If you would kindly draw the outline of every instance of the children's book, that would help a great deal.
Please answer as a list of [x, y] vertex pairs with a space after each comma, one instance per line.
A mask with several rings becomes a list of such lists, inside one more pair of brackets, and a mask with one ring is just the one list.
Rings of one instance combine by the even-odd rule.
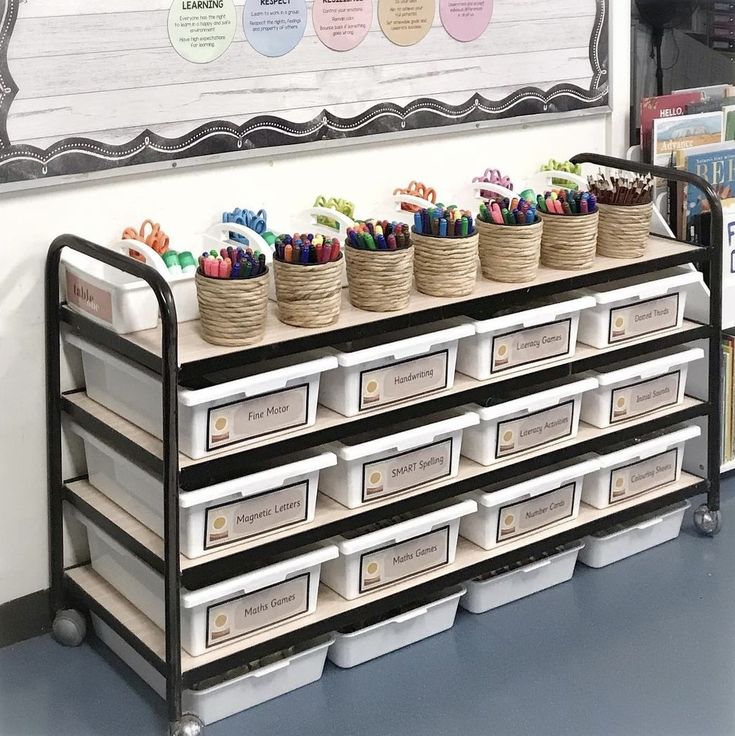
[[702, 93], [695, 91], [676, 94], [641, 99], [640, 121], [641, 129], [641, 148], [645, 161], [650, 162], [652, 158], [653, 124], [655, 119], [668, 119], [685, 115], [689, 105], [703, 101], [704, 97]]

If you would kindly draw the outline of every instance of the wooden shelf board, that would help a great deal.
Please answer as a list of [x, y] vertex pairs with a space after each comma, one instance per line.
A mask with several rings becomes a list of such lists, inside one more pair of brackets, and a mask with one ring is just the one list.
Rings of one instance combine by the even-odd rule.
[[[601, 436], [612, 435], [623, 427], [633, 426], [703, 403], [690, 397], [685, 397], [684, 403], [674, 408], [670, 408], [603, 429], [581, 423], [577, 437], [545, 447], [541, 452], [530, 451], [501, 461], [491, 466], [484, 466], [461, 456], [458, 475], [453, 478], [440, 480], [405, 493], [382, 499], [355, 509], [349, 509], [323, 494], [318, 494], [315, 518], [313, 522], [275, 532], [261, 537], [226, 546], [194, 559], [180, 555], [181, 570], [189, 569], [237, 554], [289, 536], [293, 534], [314, 529], [361, 514], [365, 511], [389, 506], [397, 501], [422, 495], [436, 489], [480, 476], [488, 472], [516, 464], [531, 456], [551, 454], [562, 448], [573, 446]], [[103, 494], [85, 479], [66, 484], [74, 493], [158, 556], [163, 558], [163, 540]]]
[[[294, 620], [247, 638], [213, 650], [195, 658], [182, 650], [182, 670], [187, 671], [239, 652], [322, 620], [328, 619], [390, 596], [397, 592], [447, 575], [575, 529], [630, 508], [673, 494], [700, 483], [701, 479], [683, 472], [680, 480], [674, 484], [642, 494], [605, 509], [598, 509], [582, 504], [577, 519], [543, 529], [535, 533], [501, 545], [492, 550], [485, 550], [460, 537], [455, 560], [453, 564], [416, 577], [409, 582], [394, 585], [349, 601], [344, 599], [325, 585], [320, 585], [318, 607], [314, 614]], [[111, 613], [163, 661], [164, 655], [164, 633], [87, 565], [68, 570], [67, 575]]]
[[[637, 259], [614, 259], [598, 256], [591, 270], [582, 272], [566, 271], [540, 267], [536, 280], [525, 284], [510, 284], [486, 280], [479, 276], [476, 288], [471, 295], [450, 300], [425, 295], [413, 290], [409, 307], [396, 312], [386, 313], [362, 311], [352, 306], [344, 288], [340, 317], [337, 323], [326, 328], [315, 329], [299, 328], [283, 324], [277, 317], [277, 305], [269, 301], [265, 335], [257, 348], [321, 333], [359, 326], [398, 316], [415, 313], [453, 303], [469, 301], [484, 297], [499, 296], [531, 287], [570, 279], [576, 276], [599, 273], [627, 266], [653, 261], [657, 259], [702, 250], [697, 247], [652, 236], [644, 257]], [[212, 345], [202, 339], [198, 320], [179, 324], [179, 365], [214, 358], [222, 355], [243, 351], [242, 347], [231, 348]], [[154, 329], [128, 334], [126, 339], [153, 354], [161, 356], [161, 333], [160, 326]]]
[[[453, 387], [448, 390], [412, 399], [351, 417], [346, 417], [318, 404], [316, 423], [311, 426], [288, 430], [252, 440], [218, 452], [213, 452], [197, 460], [180, 453], [179, 458], [180, 467], [184, 468], [211, 460], [268, 445], [282, 439], [306, 435], [337, 426], [345, 426], [368, 417], [390, 413], [404, 407], [428, 402], [441, 397], [456, 395], [475, 389], [491, 386], [512, 379], [605, 354], [613, 354], [618, 350], [639, 344], [654, 343], [656, 339], [672, 334], [683, 334], [698, 329], [702, 325], [686, 320], [681, 328], [672, 330], [602, 349], [581, 344], [577, 345], [575, 355], [535, 367], [529, 371], [516, 371], [498, 375], [480, 382], [457, 371]], [[92, 400], [83, 391], [66, 395], [67, 399], [124, 435], [159, 459], [163, 456], [162, 442], [152, 435]]]

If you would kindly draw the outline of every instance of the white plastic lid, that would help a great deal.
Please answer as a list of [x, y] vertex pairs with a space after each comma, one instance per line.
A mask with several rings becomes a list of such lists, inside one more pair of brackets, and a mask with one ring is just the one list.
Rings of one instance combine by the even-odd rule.
[[351, 461], [382, 452], [394, 450], [398, 452], [431, 443], [438, 436], [479, 424], [479, 419], [475, 411], [466, 411], [461, 414], [413, 428], [405, 431], [371, 440], [356, 445], [347, 445], [340, 443], [334, 443], [326, 446], [345, 461]]
[[487, 492], [479, 491], [472, 492], [467, 496], [486, 508], [494, 508], [510, 501], [520, 501], [537, 496], [552, 489], [558, 488], [564, 485], [569, 481], [596, 471], [601, 468], [598, 458], [592, 458], [582, 462], [574, 464], [547, 474], [541, 475], [524, 482], [511, 486], [500, 491]]
[[621, 281], [613, 282], [592, 288], [581, 289], [579, 293], [593, 297], [597, 304], [608, 304], [623, 300], [636, 299], [642, 300], [664, 295], [673, 290], [686, 285], [702, 281], [702, 274], [697, 271], [673, 269], [666, 272], [672, 274], [663, 278], [650, 279], [650, 274]]
[[520, 412], [537, 410], [557, 405], [562, 400], [598, 388], [598, 382], [596, 378], [587, 378], [575, 381], [550, 389], [488, 407], [482, 407], [478, 405], [468, 405], [463, 408], [477, 413], [481, 421], [494, 421], [505, 416]]
[[645, 459], [665, 451], [674, 445], [681, 443], [701, 435], [701, 428], [697, 425], [692, 425], [641, 443], [632, 445], [621, 450], [604, 455], [597, 455], [602, 469], [610, 468], [633, 459]]
[[341, 554], [349, 555], [392, 543], [399, 543], [428, 532], [438, 525], [457, 519], [477, 511], [477, 503], [473, 500], [465, 500], [448, 506], [352, 539], [337, 537], [332, 540], [337, 546]]
[[210, 603], [221, 598], [250, 593], [283, 581], [288, 577], [301, 571], [335, 558], [340, 554], [336, 545], [330, 544], [276, 563], [195, 591], [182, 591], [181, 600], [183, 608], [192, 608]]
[[337, 458], [335, 454], [330, 452], [323, 452], [318, 455], [264, 470], [242, 477], [214, 485], [198, 490], [180, 493], [180, 508], [189, 508], [205, 504], [228, 496], [239, 495], [244, 498], [269, 490], [275, 490], [296, 478], [337, 464]]
[[[433, 325], [426, 325], [427, 331], [422, 334], [418, 334], [358, 350], [349, 352], [343, 352], [335, 349], [331, 351], [338, 361], [340, 366], [347, 367], [363, 364], [374, 360], [387, 358], [404, 359], [430, 352], [432, 348], [438, 345], [475, 334], [474, 327], [468, 323], [464, 324], [456, 320], [449, 320]], [[384, 336], [390, 341], [391, 334]], [[400, 332], [395, 334], [400, 337]]]
[[693, 348], [683, 351], [670, 353], [657, 358], [607, 372], [590, 371], [598, 380], [600, 386], [608, 386], [635, 378], [647, 379], [665, 374], [675, 367], [704, 358], [704, 351], [700, 348]]
[[530, 327], [542, 325], [551, 322], [578, 311], [591, 308], [597, 305], [595, 301], [591, 296], [581, 296], [573, 299], [551, 303], [544, 306], [517, 312], [485, 320], [468, 320], [474, 327], [478, 334], [493, 332], [514, 327]]

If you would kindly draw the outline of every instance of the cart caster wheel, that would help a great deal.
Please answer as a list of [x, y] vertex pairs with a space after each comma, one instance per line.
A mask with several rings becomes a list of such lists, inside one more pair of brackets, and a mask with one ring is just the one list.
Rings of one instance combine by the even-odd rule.
[[694, 522], [695, 526], [700, 533], [707, 536], [714, 536], [720, 532], [722, 524], [721, 510], [711, 510], [706, 504], [702, 504], [694, 511]]
[[67, 647], [77, 647], [83, 642], [86, 636], [87, 626], [84, 616], [76, 610], [72, 609], [59, 611], [56, 615], [52, 625], [52, 633], [55, 640], [60, 644]]
[[204, 730], [204, 724], [196, 715], [190, 714], [185, 714], [178, 723], [172, 724], [170, 728], [170, 736], [203, 736]]

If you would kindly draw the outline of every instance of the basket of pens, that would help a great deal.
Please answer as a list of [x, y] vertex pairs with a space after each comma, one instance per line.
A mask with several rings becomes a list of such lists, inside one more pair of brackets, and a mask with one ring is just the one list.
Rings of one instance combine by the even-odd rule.
[[477, 279], [478, 253], [478, 234], [471, 213], [453, 206], [447, 207], [439, 204], [435, 207], [422, 209], [414, 214], [414, 225], [411, 238], [414, 250], [414, 276], [417, 290], [427, 295], [447, 298], [467, 296], [473, 292]]
[[498, 197], [481, 204], [477, 224], [479, 236], [479, 253], [483, 278], [508, 283], [525, 283], [533, 281], [536, 277], [539, 265], [543, 224], [537, 214], [536, 203], [533, 197], [527, 200], [521, 196], [511, 199]]
[[347, 229], [345, 252], [350, 301], [353, 306], [366, 311], [382, 312], [397, 311], [408, 306], [413, 279], [413, 251], [408, 224], [384, 221], [365, 221], [357, 224], [355, 228]]
[[650, 233], [651, 218], [653, 213], [653, 195], [654, 179], [650, 177], [635, 178], [620, 174], [616, 177], [607, 178], [603, 173], [589, 179], [589, 190], [597, 197], [599, 212], [599, 227], [597, 243], [597, 254], [613, 258], [633, 259], [642, 257], [645, 253]]
[[275, 241], [274, 270], [279, 319], [286, 324], [301, 327], [313, 328], [331, 325], [338, 320], [340, 312], [342, 281], [342, 254], [339, 240], [318, 235], [297, 233], [293, 235], [282, 235]]
[[263, 338], [268, 300], [267, 255], [259, 251], [239, 246], [223, 248], [218, 252], [213, 250], [199, 257], [199, 266], [195, 278], [202, 336], [207, 342], [224, 346], [243, 346], [255, 344]]
[[596, 253], [599, 213], [597, 207], [596, 197], [588, 192], [574, 191], [561, 189], [547, 192], [537, 196], [538, 213], [543, 221], [543, 229], [541, 245], [541, 262], [544, 266], [561, 270], [584, 270], [592, 267]]

